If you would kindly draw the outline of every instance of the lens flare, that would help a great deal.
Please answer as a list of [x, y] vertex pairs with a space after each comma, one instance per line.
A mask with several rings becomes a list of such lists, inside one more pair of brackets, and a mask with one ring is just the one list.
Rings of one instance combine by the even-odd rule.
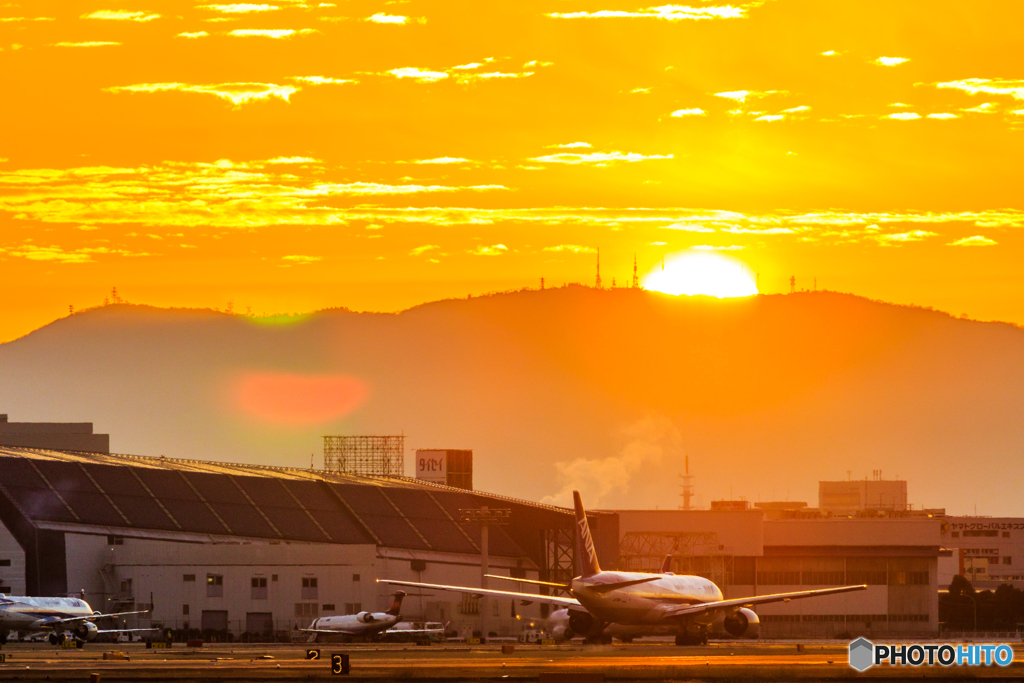
[[245, 415], [265, 421], [283, 425], [307, 425], [321, 423], [346, 416], [364, 403], [369, 393], [367, 385], [359, 379], [343, 375], [303, 375], [283, 373], [251, 372], [244, 374], [235, 382], [233, 392], [236, 406]]
[[663, 268], [659, 267], [644, 276], [642, 284], [646, 289], [674, 295], [705, 295], [720, 298], [743, 297], [758, 294], [756, 279], [746, 264], [736, 259], [715, 253], [697, 252], [690, 251], [670, 256], [665, 259]]

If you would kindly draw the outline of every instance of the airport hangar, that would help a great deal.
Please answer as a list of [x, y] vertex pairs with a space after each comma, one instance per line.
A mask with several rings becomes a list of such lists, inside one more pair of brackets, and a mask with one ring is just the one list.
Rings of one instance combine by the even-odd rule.
[[[511, 509], [510, 525], [489, 528], [489, 561], [491, 573], [563, 582], [572, 577], [572, 511], [402, 478], [379, 478], [320, 471], [95, 453], [0, 447], [0, 593], [53, 596], [84, 594], [93, 609], [111, 612], [152, 608], [151, 624], [172, 629], [200, 629], [209, 635], [288, 638], [317, 616], [387, 609], [391, 591], [376, 578], [468, 585], [481, 584], [480, 528], [458, 524], [460, 510], [484, 506]], [[408, 619], [447, 622], [463, 637], [480, 631], [480, 601], [456, 594], [436, 592], [406, 597], [402, 613]], [[511, 601], [492, 600], [487, 633], [516, 636], [528, 621], [542, 616], [541, 605], [511, 607]], [[601, 562], [614, 567], [618, 533], [614, 513], [589, 513]], [[150, 619], [130, 619], [130, 624], [150, 625]]]

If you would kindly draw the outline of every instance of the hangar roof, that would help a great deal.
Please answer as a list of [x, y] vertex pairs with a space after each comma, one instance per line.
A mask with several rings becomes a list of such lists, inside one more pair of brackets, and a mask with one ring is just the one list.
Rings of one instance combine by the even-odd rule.
[[[552, 518], [551, 528], [566, 524], [567, 510], [406, 479], [366, 477], [320, 471], [115, 454], [74, 453], [0, 446], [0, 494], [37, 528], [123, 531], [128, 535], [179, 537], [198, 534], [214, 539], [239, 538], [342, 544], [372, 544], [389, 547], [459, 553], [479, 553], [478, 535], [458, 524], [459, 509], [497, 504]], [[528, 554], [499, 526], [489, 533], [489, 552], [497, 556], [522, 557]]]

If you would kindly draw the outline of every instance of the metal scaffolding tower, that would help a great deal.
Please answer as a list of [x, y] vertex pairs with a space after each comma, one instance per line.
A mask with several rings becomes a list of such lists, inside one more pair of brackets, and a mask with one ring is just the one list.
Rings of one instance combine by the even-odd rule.
[[390, 477], [404, 477], [404, 436], [324, 436], [324, 469], [328, 471], [349, 474]]

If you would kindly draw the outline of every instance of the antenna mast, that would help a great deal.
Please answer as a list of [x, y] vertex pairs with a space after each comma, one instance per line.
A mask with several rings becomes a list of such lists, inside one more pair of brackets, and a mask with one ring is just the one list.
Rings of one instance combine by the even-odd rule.
[[638, 288], [637, 260], [636, 253], [634, 253], [634, 261], [632, 283], [632, 288]]
[[600, 274], [600, 250], [598, 247], [597, 252], [597, 264], [595, 284], [595, 288], [602, 289], [602, 282]]

